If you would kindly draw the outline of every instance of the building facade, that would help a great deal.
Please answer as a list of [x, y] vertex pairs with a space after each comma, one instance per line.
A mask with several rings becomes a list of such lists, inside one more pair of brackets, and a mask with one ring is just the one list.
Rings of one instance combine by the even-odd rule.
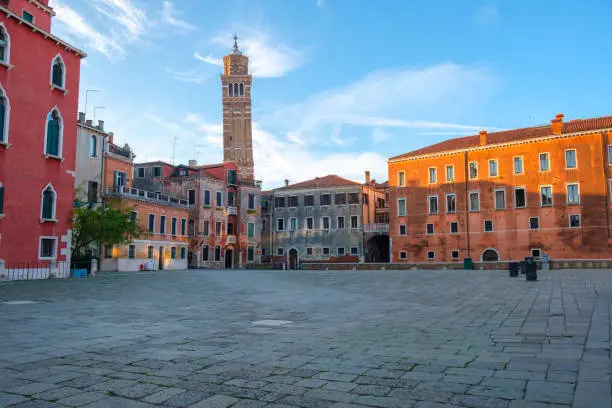
[[57, 261], [69, 261], [71, 256], [71, 224], [73, 203], [80, 65], [84, 53], [50, 33], [53, 11], [46, 0], [13, 0], [0, 3], [0, 269], [19, 263], [42, 264]]
[[520, 260], [528, 256], [539, 258], [546, 253], [552, 260], [579, 259], [612, 259], [611, 220], [612, 212], [612, 117], [564, 121], [564, 115], [558, 114], [549, 125], [491, 133], [484, 131], [477, 135], [453, 139], [392, 158], [388, 162], [391, 197], [390, 233], [392, 241], [392, 261], [397, 262], [455, 262], [469, 257], [478, 262]]

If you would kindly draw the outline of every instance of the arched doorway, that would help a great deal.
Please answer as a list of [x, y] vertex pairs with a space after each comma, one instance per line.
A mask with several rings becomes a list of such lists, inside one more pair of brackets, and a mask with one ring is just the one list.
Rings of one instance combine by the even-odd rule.
[[289, 269], [293, 269], [291, 270], [297, 269], [299, 260], [298, 257], [298, 252], [295, 248], [291, 248], [289, 252]]
[[389, 262], [389, 235], [376, 235], [369, 238], [366, 242], [365, 261], [368, 262], [372, 262], [385, 263]]
[[499, 254], [496, 249], [490, 248], [486, 250], [485, 250], [482, 255], [482, 261], [485, 262], [495, 262], [499, 261]]
[[225, 269], [233, 269], [234, 261], [233, 263], [234, 252], [232, 248], [228, 247], [225, 250], [225, 256], [224, 263]]

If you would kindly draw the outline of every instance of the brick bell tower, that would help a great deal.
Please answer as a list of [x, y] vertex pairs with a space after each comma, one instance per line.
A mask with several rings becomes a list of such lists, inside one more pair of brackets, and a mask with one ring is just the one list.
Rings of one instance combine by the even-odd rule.
[[224, 162], [232, 162], [236, 164], [241, 178], [247, 180], [254, 180], [254, 166], [252, 142], [251, 115], [251, 93], [252, 77], [248, 72], [248, 57], [242, 54], [237, 45], [238, 36], [234, 36], [234, 44], [232, 52], [223, 58], [224, 73], [221, 75], [223, 107], [223, 134]]

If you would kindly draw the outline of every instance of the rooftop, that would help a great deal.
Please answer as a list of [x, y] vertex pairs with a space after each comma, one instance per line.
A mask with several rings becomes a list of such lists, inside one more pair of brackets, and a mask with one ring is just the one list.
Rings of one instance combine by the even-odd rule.
[[362, 186], [362, 184], [346, 179], [336, 175], [331, 174], [323, 177], [316, 177], [316, 178], [300, 182], [293, 184], [288, 184], [282, 187], [271, 190], [273, 191], [277, 191], [297, 189], [320, 188], [343, 187]]

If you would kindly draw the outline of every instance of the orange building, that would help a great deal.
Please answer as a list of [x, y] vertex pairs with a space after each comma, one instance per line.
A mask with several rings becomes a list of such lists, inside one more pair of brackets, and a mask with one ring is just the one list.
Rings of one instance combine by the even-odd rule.
[[477, 262], [520, 260], [527, 256], [539, 257], [546, 254], [553, 260], [595, 260], [612, 259], [612, 203], [612, 116], [564, 122], [564, 114], [558, 114], [549, 125], [489, 133], [482, 131], [477, 135], [452, 139], [388, 159], [391, 200], [390, 232], [393, 262], [458, 262], [468, 257]]

